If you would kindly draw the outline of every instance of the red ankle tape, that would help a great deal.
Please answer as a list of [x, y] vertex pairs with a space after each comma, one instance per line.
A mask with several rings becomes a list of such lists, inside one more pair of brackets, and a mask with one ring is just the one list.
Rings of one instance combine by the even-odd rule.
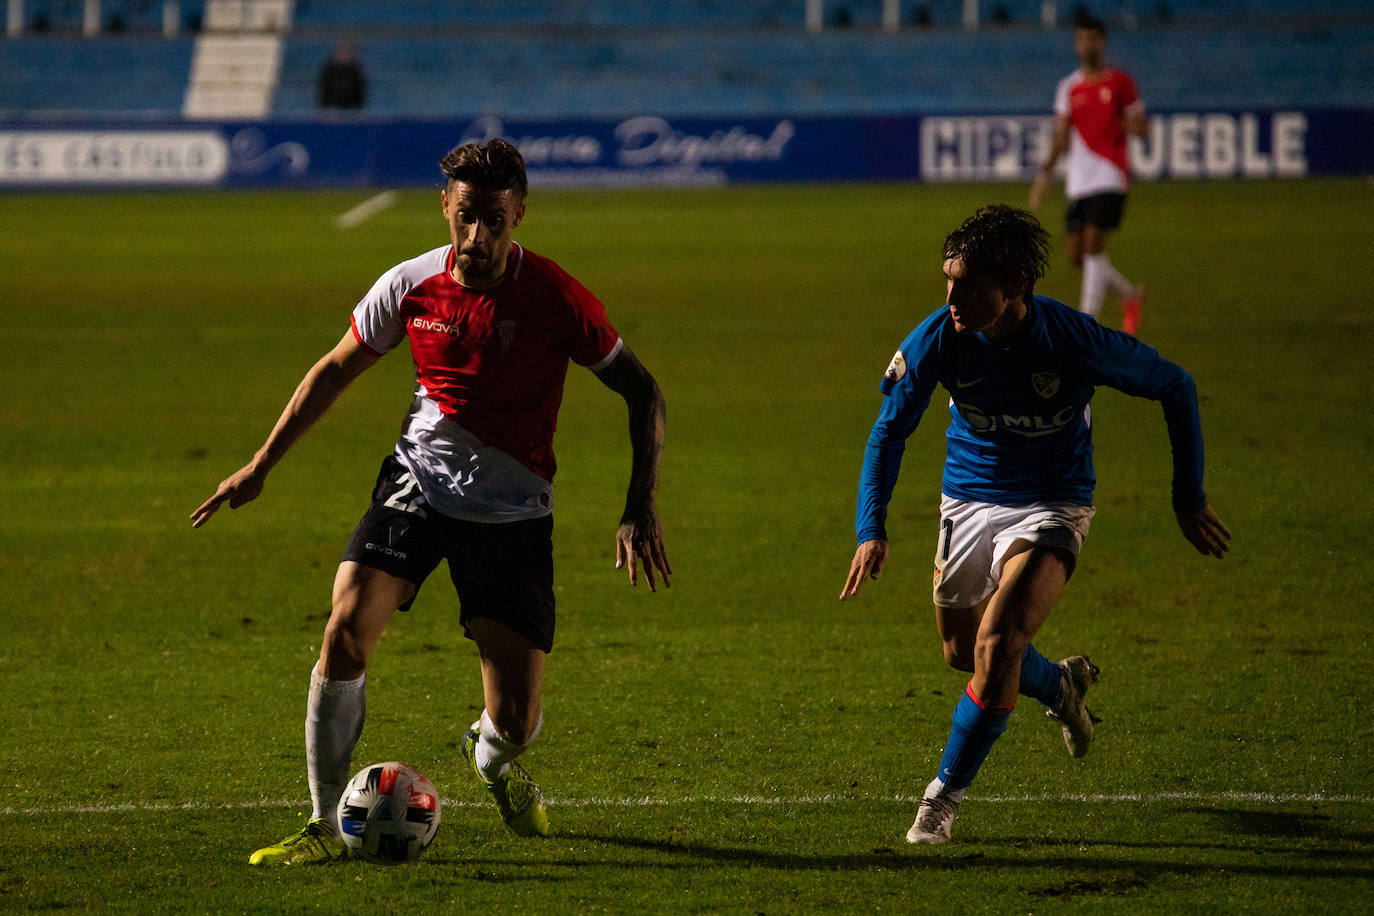
[[988, 711], [1009, 713], [1015, 708], [1015, 700], [1011, 705], [1003, 706], [991, 706], [987, 704], [976, 695], [972, 688], [971, 680], [966, 687], [966, 695], [980, 708]]

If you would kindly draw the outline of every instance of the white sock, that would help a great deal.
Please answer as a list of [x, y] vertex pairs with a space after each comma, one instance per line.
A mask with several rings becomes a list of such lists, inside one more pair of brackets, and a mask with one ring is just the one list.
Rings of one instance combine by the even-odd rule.
[[[1113, 266], [1106, 251], [1098, 254], [1084, 256], [1084, 267], [1083, 296], [1085, 303], [1089, 298], [1088, 284], [1090, 264], [1094, 275], [1092, 282], [1101, 288], [1095, 293], [1097, 306], [1089, 313], [1096, 316], [1107, 290], [1124, 299], [1137, 298], [1141, 291]], [[1083, 311], [1089, 311], [1084, 306]]]
[[1083, 259], [1083, 269], [1079, 310], [1096, 318], [1100, 312], [1110, 280], [1108, 274], [1112, 269], [1106, 253], [1091, 255], [1085, 255]]
[[353, 751], [363, 726], [366, 704], [365, 673], [354, 680], [329, 680], [320, 675], [318, 661], [311, 674], [305, 727], [307, 772], [313, 807], [312, 818], [322, 818], [338, 833], [337, 804], [350, 777], [350, 767]]
[[479, 773], [486, 782], [494, 782], [506, 773], [511, 763], [532, 745], [542, 728], [543, 720], [542, 708], [537, 723], [533, 732], [523, 744], [517, 744], [502, 736], [484, 708], [481, 716], [479, 728], [479, 738], [474, 753], [475, 764]]
[[1138, 288], [1113, 267], [1107, 254], [1104, 252], [1096, 256], [1101, 258], [1106, 275], [1109, 289], [1122, 299], [1135, 297], [1139, 292]]

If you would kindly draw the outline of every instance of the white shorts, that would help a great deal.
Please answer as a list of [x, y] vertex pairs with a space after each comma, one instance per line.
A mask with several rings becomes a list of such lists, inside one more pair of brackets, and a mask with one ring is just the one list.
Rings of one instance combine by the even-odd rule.
[[974, 607], [997, 589], [1008, 549], [1017, 541], [1026, 541], [1039, 546], [1062, 548], [1077, 557], [1088, 532], [1095, 507], [1057, 501], [1008, 506], [956, 499], [942, 494], [940, 512], [941, 520], [934, 565], [933, 601], [938, 607], [953, 608]]

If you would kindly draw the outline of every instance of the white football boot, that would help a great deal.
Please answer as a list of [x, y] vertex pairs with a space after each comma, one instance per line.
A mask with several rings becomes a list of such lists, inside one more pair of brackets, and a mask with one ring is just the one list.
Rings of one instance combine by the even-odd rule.
[[906, 835], [907, 842], [914, 844], [941, 844], [950, 840], [952, 823], [957, 809], [965, 793], [965, 789], [951, 790], [946, 788], [944, 783], [938, 777], [926, 786], [915, 820]]
[[1087, 754], [1094, 735], [1094, 723], [1101, 721], [1091, 713], [1085, 702], [1085, 696], [1090, 686], [1098, 680], [1099, 670], [1087, 657], [1082, 655], [1065, 658], [1057, 663], [1060, 669], [1060, 695], [1057, 701], [1047, 709], [1047, 715], [1061, 724], [1065, 743], [1072, 757], [1081, 758]]

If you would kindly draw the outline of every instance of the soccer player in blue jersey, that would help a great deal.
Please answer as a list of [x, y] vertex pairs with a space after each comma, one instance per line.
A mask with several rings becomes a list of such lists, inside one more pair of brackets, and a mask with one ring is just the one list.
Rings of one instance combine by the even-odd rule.
[[1101, 385], [1161, 402], [1173, 454], [1173, 504], [1182, 533], [1199, 552], [1221, 559], [1232, 536], [1209, 504], [1203, 490], [1203, 448], [1195, 385], [1187, 372], [1132, 336], [1105, 328], [1089, 316], [1032, 291], [1047, 264], [1048, 234], [1031, 213], [1004, 206], [983, 207], [946, 238], [943, 251], [948, 303], [925, 319], [902, 343], [879, 384], [885, 399], [869, 438], [861, 474], [856, 521], [858, 546], [840, 600], [856, 595], [866, 579], [878, 579], [889, 553], [884, 521], [905, 446], [939, 384], [949, 393], [949, 422], [934, 576], [935, 618], [948, 664], [973, 676], [958, 704], [937, 774], [926, 788], [907, 841], [933, 844], [948, 841], [955, 811], [1021, 695], [1040, 701], [1061, 725], [1071, 755], [1081, 758], [1090, 747], [1094, 721], [1083, 700], [1099, 671], [1084, 655], [1051, 662], [1030, 643], [1057, 601], [1073, 569], [1094, 512], [1090, 398]]

